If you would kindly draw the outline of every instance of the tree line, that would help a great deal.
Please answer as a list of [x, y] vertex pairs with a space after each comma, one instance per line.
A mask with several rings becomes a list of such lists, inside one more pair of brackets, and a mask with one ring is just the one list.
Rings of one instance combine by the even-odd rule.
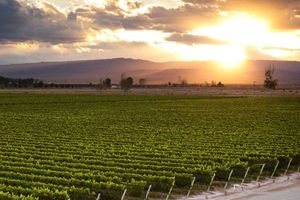
[[11, 78], [0, 76], [0, 88], [66, 88], [85, 87], [93, 87], [95, 86], [91, 83], [87, 84], [72, 84], [54, 83], [46, 83], [41, 80], [37, 79], [29, 78], [20, 79], [22, 78]]
[[22, 79], [18, 78], [9, 78], [0, 76], [0, 87], [11, 88], [33, 88], [42, 87], [44, 86], [44, 82], [40, 80], [31, 78]]
[[[98, 89], [109, 89], [113, 86], [111, 78], [101, 79], [99, 83], [95, 85], [91, 83], [87, 84], [64, 84], [48, 83], [44, 83], [42, 80], [30, 78], [20, 79], [22, 78], [9, 78], [0, 76], [0, 88], [63, 88], [86, 87], [95, 87]], [[122, 73], [120, 81], [118, 86], [125, 91], [129, 90], [135, 86], [138, 87], [143, 87], [147, 86], [147, 80], [144, 78], [139, 79], [139, 84], [134, 86], [134, 79], [130, 76], [126, 76], [126, 74]], [[278, 80], [274, 79], [274, 75], [275, 69], [274, 64], [265, 69], [265, 74], [264, 87], [270, 89], [275, 89], [278, 85]], [[171, 87], [184, 87], [191, 86], [186, 80], [182, 80], [178, 83], [174, 83], [168, 82], [166, 86]], [[218, 87], [224, 87], [224, 84], [221, 82], [212, 81], [211, 84], [205, 83], [205, 86]]]

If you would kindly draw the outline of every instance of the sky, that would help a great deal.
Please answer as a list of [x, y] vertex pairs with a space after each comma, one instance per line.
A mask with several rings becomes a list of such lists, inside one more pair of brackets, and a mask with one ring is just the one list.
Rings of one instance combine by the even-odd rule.
[[246, 59], [287, 60], [293, 60], [300, 61], [300, 0], [64, 0], [0, 0], [0, 64], [25, 63], [48, 61], [99, 59], [121, 57], [144, 59], [155, 61], [170, 61], [211, 60], [219, 61], [225, 65], [231, 66], [239, 63]]

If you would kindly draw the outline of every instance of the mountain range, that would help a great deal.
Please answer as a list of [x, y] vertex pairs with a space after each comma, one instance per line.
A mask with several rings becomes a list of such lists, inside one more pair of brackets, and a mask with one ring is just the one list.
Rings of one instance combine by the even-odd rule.
[[136, 84], [140, 78], [145, 78], [148, 84], [164, 84], [169, 82], [178, 83], [184, 80], [190, 83], [202, 83], [214, 81], [220, 81], [226, 84], [253, 84], [254, 81], [258, 84], [263, 83], [265, 70], [271, 65], [275, 67], [274, 77], [282, 84], [300, 84], [300, 62], [292, 61], [249, 60], [236, 67], [223, 66], [219, 63], [211, 61], [175, 62], [154, 62], [145, 60], [125, 58], [114, 58], [112, 59], [90, 60], [59, 62], [45, 62], [20, 64], [4, 65], [0, 66], [0, 76], [15, 78], [33, 78], [43, 80], [47, 82], [64, 83], [96, 83], [100, 80], [108, 77], [111, 78], [113, 83], [119, 83], [122, 72], [127, 75], [133, 77]]

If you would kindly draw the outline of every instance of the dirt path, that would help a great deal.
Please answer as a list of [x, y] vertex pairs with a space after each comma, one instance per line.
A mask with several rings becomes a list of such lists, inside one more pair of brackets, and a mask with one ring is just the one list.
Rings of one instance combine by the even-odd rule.
[[[225, 197], [224, 192], [218, 191], [211, 193], [204, 193], [200, 195], [190, 197], [189, 200], [203, 200], [207, 199], [218, 200], [300, 200], [300, 173], [294, 173], [288, 177], [284, 176], [276, 178], [275, 183], [272, 182], [274, 181], [269, 179], [261, 182], [259, 188], [257, 183], [255, 182], [245, 185], [243, 191], [240, 186], [232, 187], [227, 191], [227, 195]], [[177, 199], [180, 200], [187, 200], [185, 197]]]

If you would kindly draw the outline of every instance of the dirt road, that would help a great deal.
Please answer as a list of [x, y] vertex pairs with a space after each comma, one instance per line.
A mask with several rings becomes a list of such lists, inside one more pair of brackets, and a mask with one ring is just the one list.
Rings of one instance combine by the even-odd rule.
[[299, 200], [300, 198], [300, 183], [298, 180], [298, 183], [293, 184], [289, 186], [284, 187], [284, 186], [281, 187], [276, 189], [272, 189], [264, 191], [258, 191], [254, 194], [251, 194], [247, 196], [239, 198], [234, 198], [231, 200]]
[[[275, 183], [270, 179], [262, 181], [259, 188], [258, 184], [255, 182], [245, 185], [244, 190], [240, 187], [231, 187], [227, 192], [225, 196], [223, 191], [215, 191], [212, 193], [206, 193], [199, 195], [191, 196], [188, 200], [203, 200], [207, 199], [218, 200], [300, 200], [300, 173], [295, 173], [288, 176], [290, 177], [284, 176], [276, 178]], [[183, 198], [177, 200], [187, 200], [184, 196]]]

